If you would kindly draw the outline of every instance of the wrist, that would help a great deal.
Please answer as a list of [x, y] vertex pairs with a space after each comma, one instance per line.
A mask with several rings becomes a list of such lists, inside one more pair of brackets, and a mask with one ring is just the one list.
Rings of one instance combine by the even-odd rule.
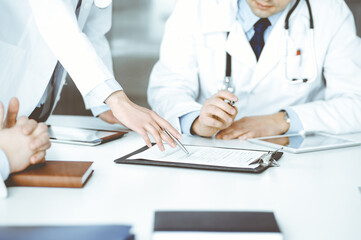
[[290, 119], [286, 111], [282, 110], [281, 111], [275, 114], [277, 125], [279, 129], [279, 133], [282, 134], [286, 133], [289, 130], [290, 126]]
[[110, 124], [115, 124], [120, 123], [119, 121], [114, 115], [111, 110], [104, 112], [98, 115], [99, 118], [106, 122]]
[[215, 134], [217, 133], [218, 129], [207, 126], [202, 125], [202, 124], [198, 117], [193, 123], [191, 129], [191, 134], [193, 135], [197, 135], [203, 137], [211, 137]]
[[199, 125], [199, 117], [197, 117], [192, 124], [190, 130], [191, 135], [196, 135], [200, 136], [197, 130], [198, 128], [199, 130], [199, 126], [197, 129], [197, 125]]
[[122, 103], [129, 101], [129, 100], [124, 92], [125, 91], [120, 90], [119, 91], [113, 92], [105, 101], [106, 104], [112, 109], [116, 106]]

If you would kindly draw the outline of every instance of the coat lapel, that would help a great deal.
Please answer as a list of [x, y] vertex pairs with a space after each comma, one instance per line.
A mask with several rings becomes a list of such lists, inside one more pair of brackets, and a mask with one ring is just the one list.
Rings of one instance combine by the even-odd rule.
[[226, 45], [227, 52], [231, 55], [233, 60], [239, 61], [243, 63], [245, 65], [251, 68], [255, 66], [257, 62], [255, 55], [249, 42], [246, 36], [240, 23], [238, 21], [236, 22], [235, 22], [229, 35]]
[[238, 0], [214, 0], [212, 1], [208, 1], [204, 8], [202, 5], [201, 19], [201, 30], [202, 34], [215, 33], [220, 32], [225, 34], [228, 32], [230, 32], [229, 36], [226, 42], [226, 51], [235, 59], [250, 67], [254, 66], [256, 64], [256, 60], [255, 56], [241, 25], [236, 19], [238, 11]]

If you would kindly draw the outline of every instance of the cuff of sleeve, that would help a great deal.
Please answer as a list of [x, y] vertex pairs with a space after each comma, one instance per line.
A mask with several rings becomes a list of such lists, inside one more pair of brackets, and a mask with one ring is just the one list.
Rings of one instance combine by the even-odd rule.
[[91, 108], [91, 113], [92, 111], [93, 116], [97, 117], [101, 114], [105, 112], [110, 110], [110, 107], [108, 105], [104, 104], [102, 105]]
[[180, 123], [181, 131], [183, 134], [192, 135], [191, 132], [191, 128], [193, 123], [198, 116], [199, 118], [200, 112], [201, 111], [193, 111], [195, 112], [191, 112], [180, 117], [179, 118]]
[[5, 153], [1, 148], [0, 150], [0, 176], [3, 181], [5, 181], [8, 177], [10, 173], [10, 167], [8, 159]]
[[290, 127], [288, 131], [287, 130], [286, 134], [296, 133], [299, 133], [304, 131], [304, 128], [300, 119], [297, 113], [291, 108], [285, 108], [284, 110], [286, 111], [290, 119]]
[[107, 80], [100, 84], [92, 90], [84, 97], [84, 101], [87, 108], [92, 108], [97, 107], [103, 105], [105, 100], [113, 93], [117, 91], [123, 90], [119, 83], [113, 78]]
[[298, 148], [302, 145], [304, 141], [304, 137], [301, 135], [298, 135], [290, 137], [290, 142], [288, 146], [289, 147], [294, 148]]

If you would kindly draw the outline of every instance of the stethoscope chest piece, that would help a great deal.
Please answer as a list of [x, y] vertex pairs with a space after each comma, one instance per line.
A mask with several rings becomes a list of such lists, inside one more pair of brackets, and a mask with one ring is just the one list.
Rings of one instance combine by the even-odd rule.
[[229, 92], [234, 93], [235, 91], [234, 87], [233, 86], [232, 77], [228, 76], [225, 76], [223, 80], [219, 82], [218, 86], [217, 87], [218, 91], [224, 90]]

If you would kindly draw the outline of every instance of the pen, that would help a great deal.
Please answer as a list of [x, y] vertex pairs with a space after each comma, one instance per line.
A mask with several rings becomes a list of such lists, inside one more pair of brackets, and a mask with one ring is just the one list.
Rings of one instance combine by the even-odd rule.
[[235, 102], [236, 101], [224, 100], [225, 102], [231, 106], [234, 106]]
[[169, 137], [173, 139], [180, 148], [188, 155], [190, 155], [186, 148], [184, 146], [180, 141], [167, 131], [167, 129], [163, 129], [163, 130]]
[[296, 54], [297, 58], [298, 56], [298, 62], [300, 67], [302, 64], [302, 53], [301, 49], [297, 49]]

